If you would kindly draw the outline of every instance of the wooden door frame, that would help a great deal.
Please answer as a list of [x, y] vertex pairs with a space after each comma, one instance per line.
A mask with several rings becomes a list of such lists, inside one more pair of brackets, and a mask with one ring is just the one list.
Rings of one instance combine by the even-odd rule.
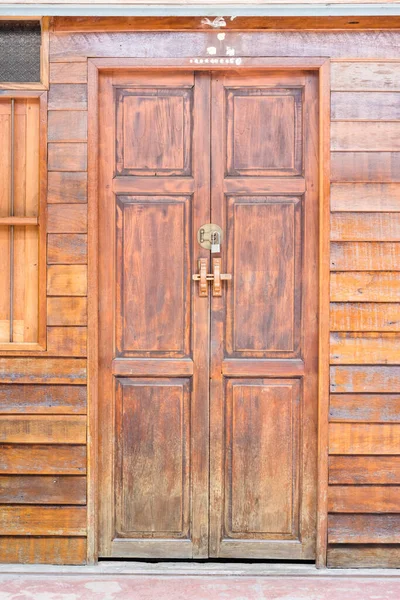
[[319, 322], [318, 391], [318, 449], [316, 567], [326, 567], [327, 538], [328, 441], [329, 375], [329, 296], [330, 266], [329, 256], [330, 208], [330, 60], [326, 58], [211, 57], [194, 57], [190, 58], [157, 58], [153, 59], [115, 58], [88, 59], [88, 274], [88, 343], [87, 374], [88, 395], [87, 414], [88, 423], [87, 436], [87, 476], [88, 480], [87, 497], [87, 564], [96, 564], [98, 557], [98, 471], [97, 465], [98, 451], [98, 330], [99, 326], [98, 309], [99, 288], [98, 281], [98, 151], [99, 124], [98, 87], [100, 72], [121, 69], [147, 70], [153, 68], [164, 70], [249, 70], [253, 69], [278, 70], [310, 70], [318, 72], [319, 84], [319, 150], [318, 154], [319, 190]]

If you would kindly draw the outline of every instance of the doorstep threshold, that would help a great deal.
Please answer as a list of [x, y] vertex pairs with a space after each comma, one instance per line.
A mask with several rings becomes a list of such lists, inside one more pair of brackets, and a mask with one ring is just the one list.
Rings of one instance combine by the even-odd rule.
[[374, 577], [395, 577], [400, 578], [400, 569], [317, 569], [315, 565], [307, 564], [262, 563], [212, 562], [201, 563], [195, 562], [169, 562], [119, 561], [110, 561], [104, 560], [95, 565], [72, 566], [64, 565], [52, 565], [0, 564], [0, 574], [49, 575], [58, 576], [62, 575], [85, 576], [89, 575], [100, 576], [116, 575], [137, 576], [177, 576], [210, 577], [214, 576], [245, 577], [326, 577], [332, 578], [341, 577]]

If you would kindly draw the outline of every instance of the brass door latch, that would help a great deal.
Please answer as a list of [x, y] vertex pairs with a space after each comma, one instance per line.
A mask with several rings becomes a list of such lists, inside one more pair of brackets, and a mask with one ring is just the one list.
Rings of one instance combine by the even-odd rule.
[[194, 281], [199, 281], [199, 297], [208, 297], [208, 281], [212, 281], [213, 296], [222, 296], [222, 286], [221, 282], [225, 280], [231, 280], [233, 275], [221, 273], [221, 258], [213, 258], [212, 261], [213, 273], [207, 273], [208, 269], [208, 259], [202, 258], [198, 260], [199, 273], [191, 275]]

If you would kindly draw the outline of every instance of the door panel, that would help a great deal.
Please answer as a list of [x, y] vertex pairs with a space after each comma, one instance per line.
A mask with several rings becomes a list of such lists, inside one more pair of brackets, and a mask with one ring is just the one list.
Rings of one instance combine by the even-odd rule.
[[99, 341], [100, 381], [99, 427], [100, 431], [100, 555], [178, 558], [204, 557], [208, 555], [208, 437], [209, 303], [192, 294], [191, 274], [195, 271], [198, 257], [208, 255], [206, 251], [194, 247], [192, 242], [199, 227], [210, 219], [209, 186], [210, 137], [209, 98], [209, 75], [189, 73], [108, 72], [100, 77], [99, 111], [100, 115], [99, 163], [100, 315]]
[[317, 83], [315, 76], [304, 73], [214, 73], [212, 83], [212, 186], [211, 201], [212, 221], [221, 225], [227, 236], [221, 254], [223, 271], [233, 275], [222, 296], [212, 298], [211, 316], [210, 459], [210, 556], [238, 558], [313, 558], [315, 553], [316, 477], [317, 337], [317, 243], [318, 200], [317, 155], [318, 140]]
[[[123, 69], [102, 73], [99, 84], [99, 283], [100, 287], [99, 374], [100, 495], [99, 500], [100, 556], [166, 558], [272, 558], [311, 559], [315, 556], [317, 361], [318, 135], [317, 78], [309, 72], [146, 72]], [[199, 282], [191, 280], [201, 258], [208, 259], [209, 274], [215, 257], [222, 260], [222, 272], [232, 274], [232, 280], [222, 280], [222, 296], [199, 296]], [[220, 252], [212, 254], [197, 243], [197, 230], [210, 221], [221, 226], [224, 234]]]

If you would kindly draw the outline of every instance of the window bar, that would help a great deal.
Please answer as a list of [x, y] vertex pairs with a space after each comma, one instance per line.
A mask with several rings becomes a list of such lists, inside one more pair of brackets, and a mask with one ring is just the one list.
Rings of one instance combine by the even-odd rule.
[[[14, 142], [15, 120], [15, 101], [13, 97], [11, 100], [11, 116], [10, 139], [10, 216], [14, 218]], [[14, 313], [13, 315], [14, 303], [14, 225], [10, 224], [10, 308], [10, 342], [14, 342], [13, 327], [13, 321]]]

